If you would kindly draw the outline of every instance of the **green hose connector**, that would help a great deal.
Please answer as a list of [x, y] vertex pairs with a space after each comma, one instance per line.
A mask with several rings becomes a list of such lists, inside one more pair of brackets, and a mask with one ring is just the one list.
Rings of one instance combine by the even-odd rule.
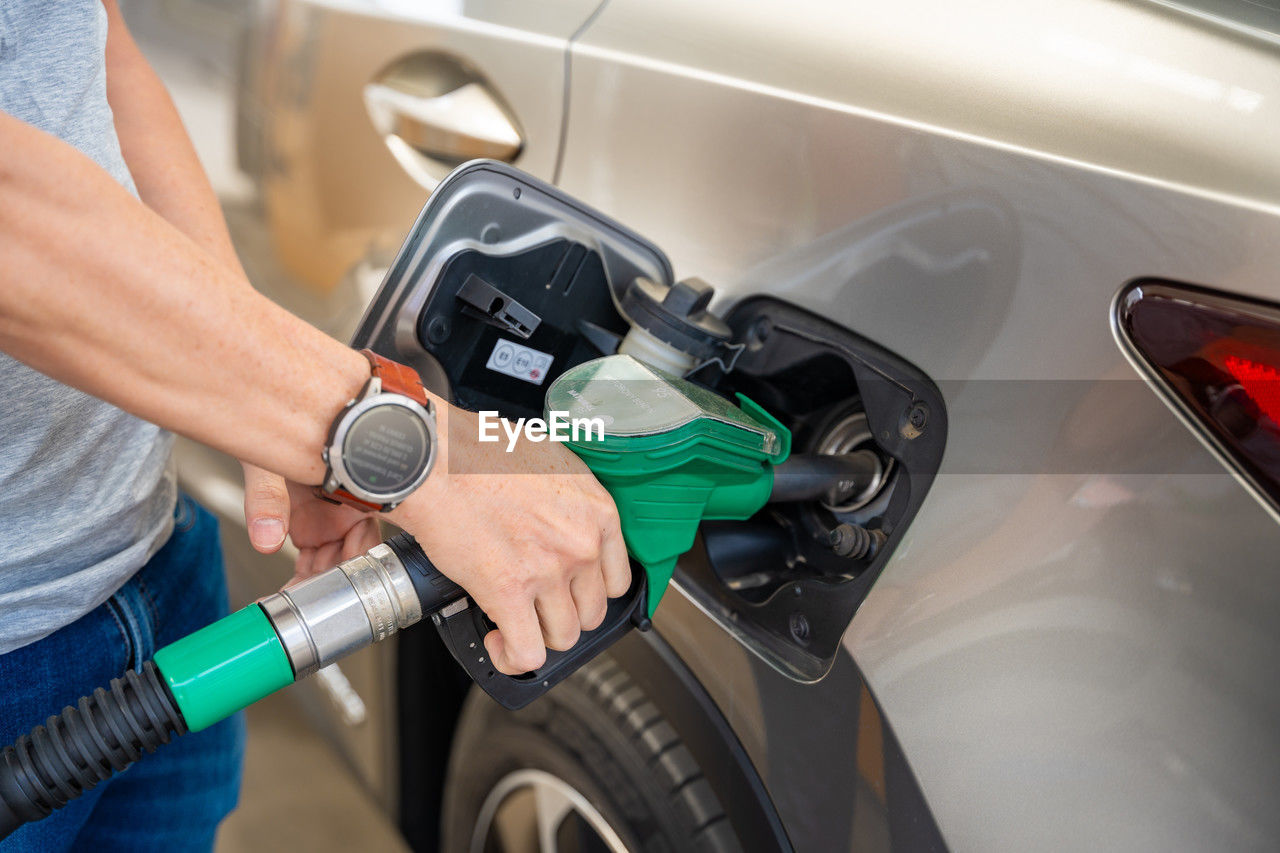
[[190, 730], [198, 732], [293, 682], [294, 673], [274, 628], [258, 604], [252, 604], [157, 651], [154, 660]]

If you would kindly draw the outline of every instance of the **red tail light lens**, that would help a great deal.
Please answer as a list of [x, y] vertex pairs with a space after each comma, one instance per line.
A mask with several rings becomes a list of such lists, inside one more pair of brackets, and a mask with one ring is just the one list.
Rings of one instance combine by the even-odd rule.
[[1225, 357], [1225, 364], [1229, 372], [1239, 383], [1244, 391], [1273, 423], [1280, 424], [1280, 394], [1277, 390], [1276, 380], [1280, 380], [1280, 371], [1267, 365], [1233, 355]]
[[1126, 287], [1116, 302], [1116, 321], [1122, 343], [1157, 386], [1184, 415], [1186, 421], [1202, 435], [1272, 509], [1280, 513], [1280, 306], [1172, 282], [1143, 280]]

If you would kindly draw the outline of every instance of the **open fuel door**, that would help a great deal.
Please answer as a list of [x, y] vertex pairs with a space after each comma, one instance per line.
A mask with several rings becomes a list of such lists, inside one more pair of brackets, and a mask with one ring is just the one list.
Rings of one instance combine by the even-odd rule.
[[[815, 681], [831, 667], [845, 628], [921, 503], [941, 460], [946, 431], [945, 409], [936, 387], [916, 367], [849, 330], [765, 294], [742, 300], [721, 317], [709, 310], [713, 289], [695, 278], [676, 282], [669, 261], [657, 247], [614, 221], [509, 165], [479, 160], [459, 167], [436, 188], [409, 234], [354, 336], [353, 346], [368, 347], [416, 368], [430, 388], [466, 409], [495, 411], [507, 418], [542, 416], [547, 389], [565, 370], [618, 351], [728, 398], [743, 393], [789, 429], [799, 463], [775, 473], [776, 500], [747, 521], [705, 522], [693, 549], [681, 562], [674, 581], [708, 613], [763, 658], [793, 678]], [[816, 457], [836, 456], [858, 476], [831, 480], [829, 466], [809, 464]], [[826, 470], [827, 484], [815, 487], [816, 469]]]
[[509, 166], [478, 160], [460, 167], [438, 186], [415, 223], [353, 338], [353, 346], [368, 347], [416, 368], [431, 388], [469, 410], [496, 410], [506, 417], [541, 416], [548, 384], [570, 367], [614, 350], [629, 328], [614, 303], [613, 283], [645, 278], [669, 288], [673, 278], [670, 264], [660, 250], [637, 235], [543, 183]]

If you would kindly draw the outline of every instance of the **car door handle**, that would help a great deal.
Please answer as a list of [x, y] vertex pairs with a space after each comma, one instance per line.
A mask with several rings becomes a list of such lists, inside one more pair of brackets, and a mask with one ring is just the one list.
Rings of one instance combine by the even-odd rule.
[[482, 81], [468, 81], [440, 94], [425, 96], [411, 90], [402, 76], [369, 83], [363, 88], [366, 106], [375, 126], [391, 144], [392, 138], [421, 155], [451, 166], [476, 158], [488, 158], [509, 162], [514, 161], [523, 148], [523, 138], [514, 121], [495, 94]]

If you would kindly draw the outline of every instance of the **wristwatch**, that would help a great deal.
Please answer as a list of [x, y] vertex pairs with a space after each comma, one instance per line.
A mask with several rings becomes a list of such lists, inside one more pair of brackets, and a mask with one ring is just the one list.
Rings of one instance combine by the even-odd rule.
[[371, 376], [356, 399], [349, 401], [333, 422], [322, 454], [327, 467], [323, 485], [315, 487], [316, 495], [332, 502], [343, 503], [365, 511], [390, 511], [426, 480], [434, 463], [437, 441], [434, 406], [415, 371], [366, 349], [361, 351], [371, 364]]

